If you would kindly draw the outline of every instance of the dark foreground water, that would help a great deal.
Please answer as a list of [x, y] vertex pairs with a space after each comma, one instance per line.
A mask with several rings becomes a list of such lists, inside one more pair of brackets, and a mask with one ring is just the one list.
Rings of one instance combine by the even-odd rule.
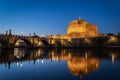
[[33, 50], [29, 49], [20, 48], [16, 48], [13, 50], [1, 50], [0, 48], [0, 80], [120, 80], [120, 50], [118, 49], [68, 49], [56, 50], [34, 49]]

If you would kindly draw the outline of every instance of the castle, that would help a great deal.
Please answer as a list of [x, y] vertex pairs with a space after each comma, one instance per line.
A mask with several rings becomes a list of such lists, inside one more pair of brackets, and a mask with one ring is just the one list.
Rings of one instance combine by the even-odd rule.
[[102, 34], [99, 34], [97, 30], [97, 26], [94, 24], [90, 24], [84, 20], [74, 20], [70, 22], [67, 28], [67, 34], [61, 35], [57, 35], [53, 36], [52, 34], [52, 36], [48, 36], [48, 38], [61, 39], [65, 39], [78, 38], [94, 37], [100, 36]]

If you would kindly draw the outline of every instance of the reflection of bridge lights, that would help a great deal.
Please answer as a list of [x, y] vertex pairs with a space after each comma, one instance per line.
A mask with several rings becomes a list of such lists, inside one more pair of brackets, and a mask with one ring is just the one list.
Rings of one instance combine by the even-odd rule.
[[56, 59], [58, 62], [58, 56], [57, 54], [57, 59]]
[[85, 71], [87, 72], [88, 70], [86, 67]]
[[40, 57], [41, 52], [42, 53], [41, 49], [38, 49], [38, 54]]
[[17, 55], [16, 54], [16, 58], [20, 59], [22, 57]]
[[44, 63], [42, 59], [41, 63], [43, 64]]
[[87, 59], [88, 58], [87, 51], [85, 54], [85, 58]]
[[20, 67], [23, 67], [23, 64], [21, 62]]
[[116, 57], [113, 53], [111, 57], [112, 58], [112, 62], [113, 64], [115, 60], [115, 56]]
[[39, 58], [37, 61], [38, 62], [40, 62]]
[[96, 63], [96, 69], [98, 67], [98, 63]]
[[71, 57], [71, 54], [69, 52], [68, 56], [70, 60]]
[[25, 56], [25, 50], [23, 49], [15, 48], [14, 51], [14, 56], [18, 59], [19, 59]]
[[17, 63], [17, 67], [19, 65], [18, 61]]
[[23, 67], [23, 64], [18, 62], [16, 64], [18, 65], [16, 66]]

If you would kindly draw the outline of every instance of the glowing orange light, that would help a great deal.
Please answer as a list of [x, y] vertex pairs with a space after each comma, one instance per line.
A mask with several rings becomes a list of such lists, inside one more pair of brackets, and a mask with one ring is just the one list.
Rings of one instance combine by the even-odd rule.
[[76, 38], [80, 38], [93, 37], [101, 35], [97, 32], [97, 26], [93, 24], [89, 24], [84, 20], [74, 20], [70, 22], [67, 28], [67, 34], [63, 35], [49, 36], [47, 37], [50, 38], [61, 39], [65, 38], [64, 39]]
[[113, 36], [111, 36], [109, 40], [109, 42], [117, 41], [117, 38]]

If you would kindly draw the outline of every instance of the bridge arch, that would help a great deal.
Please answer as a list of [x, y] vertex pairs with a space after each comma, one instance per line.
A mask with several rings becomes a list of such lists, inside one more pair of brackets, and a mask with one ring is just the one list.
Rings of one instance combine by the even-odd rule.
[[32, 44], [27, 40], [25, 39], [17, 39], [16, 41], [15, 39], [14, 46], [15, 47], [26, 47]]
[[54, 43], [54, 47], [61, 47], [62, 45], [60, 41], [55, 41]]
[[41, 40], [39, 41], [37, 46], [40, 47], [47, 47], [49, 45], [48, 41], [44, 40]]

